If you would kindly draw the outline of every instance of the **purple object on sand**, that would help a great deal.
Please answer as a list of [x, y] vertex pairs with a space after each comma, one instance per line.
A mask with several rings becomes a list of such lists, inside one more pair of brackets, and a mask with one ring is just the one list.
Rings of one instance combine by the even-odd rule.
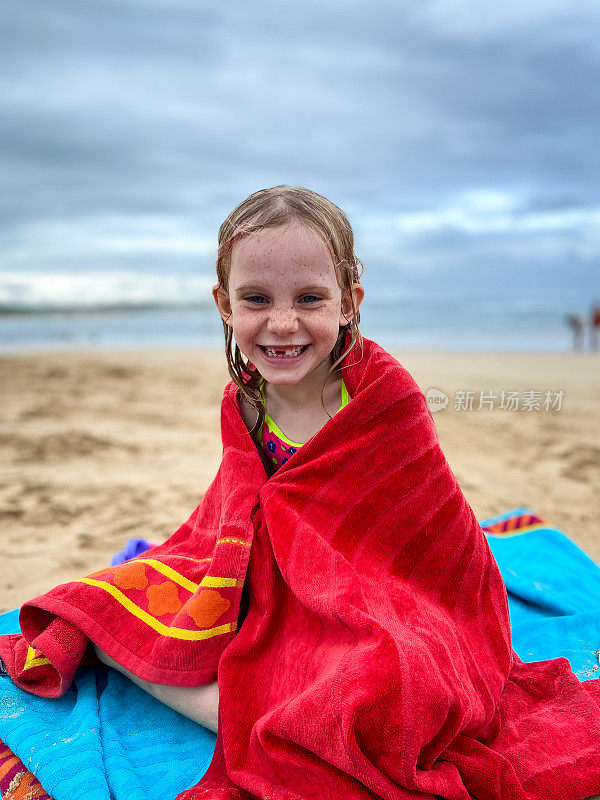
[[144, 539], [136, 538], [132, 538], [127, 541], [123, 550], [114, 555], [111, 560], [111, 566], [115, 566], [140, 555], [149, 549], [155, 546], [155, 544]]

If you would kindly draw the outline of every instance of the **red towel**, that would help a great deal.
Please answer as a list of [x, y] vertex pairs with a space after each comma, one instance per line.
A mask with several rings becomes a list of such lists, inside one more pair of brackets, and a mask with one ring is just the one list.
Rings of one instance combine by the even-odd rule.
[[[600, 685], [597, 679], [580, 684], [565, 658], [524, 664], [512, 650], [506, 590], [485, 538], [444, 457], [424, 397], [406, 370], [378, 345], [365, 339], [363, 356], [357, 343], [344, 362], [343, 375], [352, 399], [270, 479], [241, 418], [236, 385], [226, 386], [222, 407], [223, 460], [217, 476], [192, 516], [166, 543], [129, 562], [57, 588], [23, 606], [20, 619], [23, 635], [0, 638], [0, 654], [21, 687], [51, 697], [65, 691], [90, 638], [114, 659], [145, 680], [185, 686], [219, 681], [219, 729], [212, 763], [199, 785], [180, 795], [180, 800], [270, 798], [282, 800], [442, 797], [448, 800], [578, 800], [600, 791]], [[243, 579], [248, 581], [250, 607], [240, 630], [236, 630]]]

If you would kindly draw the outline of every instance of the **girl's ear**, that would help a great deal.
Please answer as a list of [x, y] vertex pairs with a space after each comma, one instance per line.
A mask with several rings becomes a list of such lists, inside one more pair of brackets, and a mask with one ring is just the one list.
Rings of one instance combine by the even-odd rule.
[[231, 325], [230, 318], [232, 314], [231, 304], [228, 293], [225, 290], [219, 283], [213, 287], [212, 293], [220, 314], [223, 320], [226, 324]]
[[354, 301], [354, 308], [357, 312], [364, 297], [364, 287], [359, 283], [353, 283], [351, 287], [343, 292], [342, 299], [341, 312], [339, 320], [339, 324], [342, 328], [352, 320], [352, 305], [350, 295], [351, 294]]

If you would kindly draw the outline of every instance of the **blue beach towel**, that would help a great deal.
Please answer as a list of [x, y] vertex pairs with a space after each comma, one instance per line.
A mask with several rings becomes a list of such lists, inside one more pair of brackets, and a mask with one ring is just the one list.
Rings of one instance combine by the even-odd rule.
[[[213, 757], [216, 735], [170, 710], [113, 670], [101, 665], [77, 671], [73, 686], [62, 698], [47, 700], [21, 691], [8, 678], [0, 677], [0, 737], [39, 779], [46, 791], [58, 800], [168, 800], [200, 780]], [[501, 534], [485, 532], [507, 588], [514, 648], [523, 661], [536, 661], [565, 656], [581, 681], [600, 676], [600, 568], [560, 531], [542, 522]], [[18, 610], [0, 616], [0, 634], [18, 631]], [[529, 509], [518, 509], [481, 523], [483, 528], [531, 513]], [[123, 555], [135, 550], [126, 546]]]
[[[212, 758], [216, 740], [215, 734], [164, 706], [115, 670], [99, 665], [78, 670], [72, 687], [60, 698], [49, 700], [22, 691], [7, 677], [0, 677], [0, 738], [36, 776], [46, 791], [56, 800], [168, 800], [199, 781], [206, 771]], [[18, 610], [0, 616], [0, 633], [18, 632]]]
[[[530, 662], [551, 659], [563, 656], [568, 659], [575, 674], [581, 681], [600, 677], [600, 567], [557, 528], [542, 522], [499, 535], [486, 533], [490, 548], [499, 566], [507, 591], [511, 622], [513, 647], [522, 660]], [[501, 520], [534, 513], [526, 507], [480, 522], [483, 528]]]

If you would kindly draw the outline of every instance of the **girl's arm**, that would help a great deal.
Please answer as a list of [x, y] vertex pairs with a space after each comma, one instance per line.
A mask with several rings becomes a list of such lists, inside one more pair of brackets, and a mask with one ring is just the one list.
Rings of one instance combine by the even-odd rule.
[[216, 733], [218, 726], [218, 713], [219, 701], [218, 682], [196, 687], [176, 687], [150, 683], [139, 678], [120, 665], [93, 644], [94, 650], [99, 660], [120, 672], [145, 691], [176, 711], [209, 729]]

